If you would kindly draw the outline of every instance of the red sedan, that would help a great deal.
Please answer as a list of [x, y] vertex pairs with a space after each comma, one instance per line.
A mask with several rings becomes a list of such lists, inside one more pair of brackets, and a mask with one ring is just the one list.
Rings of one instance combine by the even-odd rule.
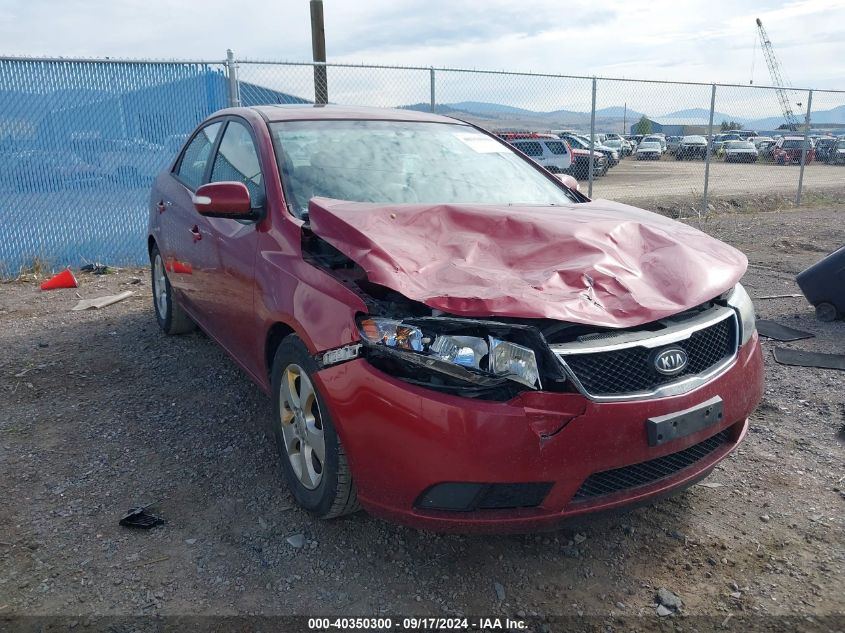
[[740, 252], [688, 226], [633, 207], [602, 200], [591, 201], [483, 130], [450, 118], [410, 111], [302, 105], [227, 109], [200, 124], [167, 171], [155, 180], [150, 201], [148, 241], [157, 321], [168, 335], [202, 327], [274, 401], [273, 427], [284, 478], [297, 502], [318, 517], [331, 518], [363, 508], [376, 515], [434, 530], [522, 531], [555, 526], [567, 517], [614, 508], [675, 492], [703, 478], [741, 442], [763, 387], [762, 363], [751, 300], [739, 282], [748, 262]]

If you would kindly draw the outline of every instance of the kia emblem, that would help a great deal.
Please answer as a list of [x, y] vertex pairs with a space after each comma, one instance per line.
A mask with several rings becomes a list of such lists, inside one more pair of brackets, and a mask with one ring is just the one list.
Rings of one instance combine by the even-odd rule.
[[688, 355], [684, 349], [677, 347], [671, 347], [659, 351], [654, 357], [653, 363], [656, 370], [661, 374], [671, 376], [679, 374], [687, 367], [688, 361]]

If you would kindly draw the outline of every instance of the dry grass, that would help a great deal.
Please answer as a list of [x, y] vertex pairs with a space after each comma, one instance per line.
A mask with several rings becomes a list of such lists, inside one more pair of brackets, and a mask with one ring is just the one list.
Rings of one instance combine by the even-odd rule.
[[49, 259], [43, 256], [34, 256], [16, 269], [12, 269], [4, 262], [0, 262], [0, 279], [4, 283], [37, 281], [47, 277], [53, 272], [53, 267]]

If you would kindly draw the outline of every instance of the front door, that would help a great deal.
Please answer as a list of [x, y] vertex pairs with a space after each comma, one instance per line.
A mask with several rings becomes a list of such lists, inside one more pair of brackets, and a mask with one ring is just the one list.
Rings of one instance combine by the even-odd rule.
[[[239, 362], [251, 364], [259, 335], [254, 307], [254, 271], [258, 241], [257, 222], [224, 218], [207, 218], [208, 229], [213, 240], [216, 253], [216, 267], [209, 279], [209, 293], [211, 328], [215, 337]], [[209, 182], [243, 182], [249, 190], [253, 209], [260, 210], [266, 208], [263, 176], [255, 143], [249, 123], [238, 118], [231, 118], [227, 123], [212, 166]], [[250, 366], [246, 369], [259, 375], [262, 368]]]

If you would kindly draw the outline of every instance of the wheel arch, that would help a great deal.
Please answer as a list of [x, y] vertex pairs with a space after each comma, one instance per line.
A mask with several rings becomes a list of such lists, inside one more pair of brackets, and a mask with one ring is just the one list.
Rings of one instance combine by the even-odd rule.
[[265, 373], [268, 378], [272, 375], [273, 363], [277, 348], [286, 337], [292, 334], [297, 334], [296, 330], [288, 324], [280, 321], [272, 324], [268, 330], [265, 339], [263, 356]]

